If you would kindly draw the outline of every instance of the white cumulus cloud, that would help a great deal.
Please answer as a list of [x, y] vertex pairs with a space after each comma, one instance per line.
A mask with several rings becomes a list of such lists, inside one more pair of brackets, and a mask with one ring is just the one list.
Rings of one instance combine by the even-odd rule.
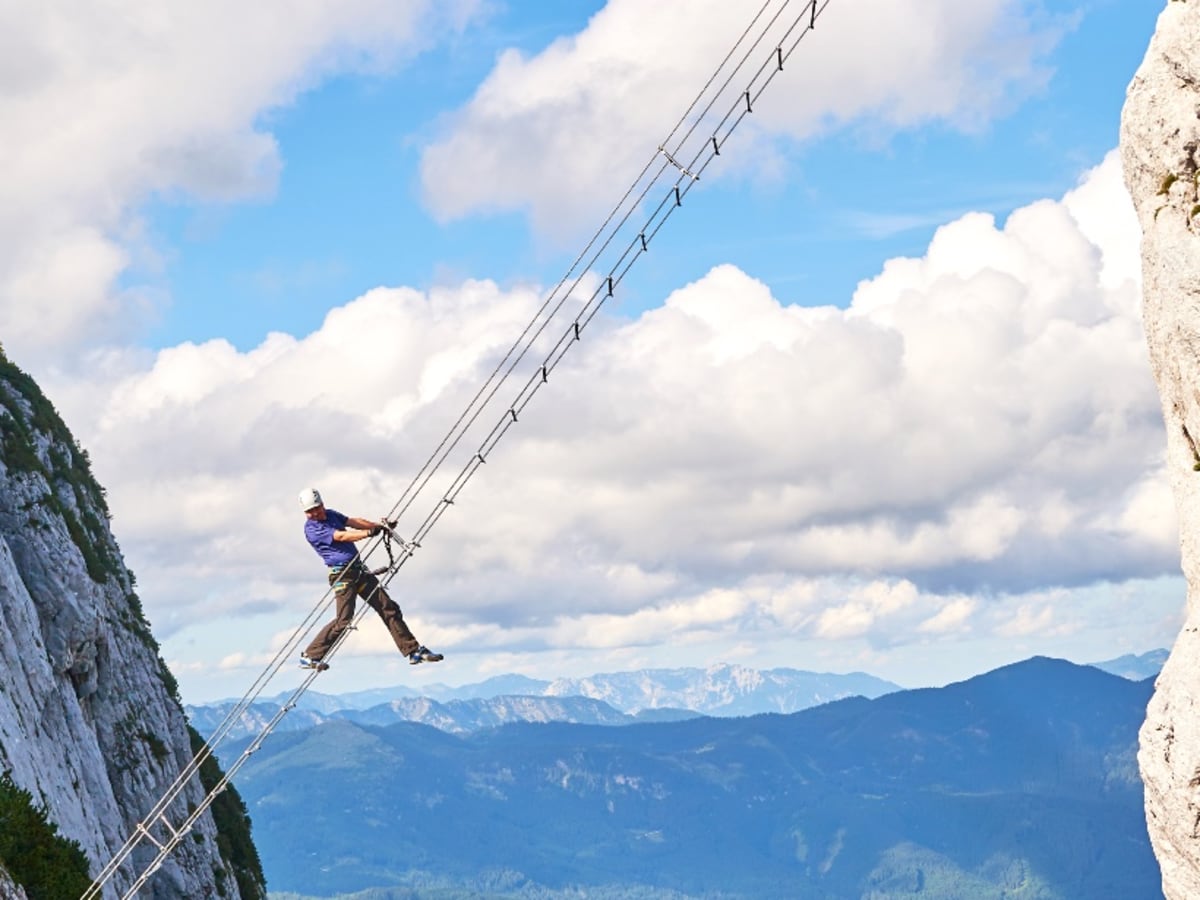
[[147, 298], [121, 286], [120, 276], [138, 242], [138, 210], [151, 194], [184, 195], [203, 202], [224, 202], [272, 193], [282, 162], [277, 142], [260, 120], [264, 111], [291, 103], [298, 93], [335, 72], [386, 69], [425, 46], [436, 29], [456, 26], [477, 4], [472, 0], [437, 5], [426, 0], [356, 0], [335, 4], [270, 0], [246, 5], [223, 0], [198, 4], [164, 4], [146, 0], [83, 4], [52, 0], [36, 4], [6, 4], [0, 8], [0, 117], [6, 136], [0, 144], [0, 171], [4, 172], [5, 200], [0, 206], [0, 332], [7, 348], [19, 358], [67, 360], [80, 344], [127, 336], [142, 324]]
[[[1000, 223], [974, 213], [942, 227], [922, 258], [890, 261], [843, 309], [785, 306], [747, 272], [721, 265], [635, 320], [597, 319], [444, 514], [394, 586], [423, 640], [500, 652], [524, 646], [554, 653], [774, 637], [862, 641], [880, 648], [960, 634], [1029, 635], [1041, 627], [1071, 633], [1071, 591], [1101, 582], [1152, 579], [1178, 570], [1169, 493], [1162, 486], [1162, 426], [1138, 319], [1136, 260], [1123, 249], [1137, 228], [1112, 155], [1063, 200], [1037, 202]], [[302, 540], [295, 492], [315, 483], [335, 509], [377, 517], [403, 492], [541, 301], [536, 292], [474, 281], [429, 292], [381, 287], [331, 312], [320, 329], [301, 338], [278, 334], [246, 353], [220, 341], [110, 359], [98, 382], [54, 383], [52, 392], [94, 459], [157, 630], [180, 640], [213, 618], [276, 620], [276, 634], [308, 610], [324, 588], [319, 562]], [[402, 518], [401, 532], [411, 534], [442, 505], [442, 493], [512, 400], [505, 387]], [[367, 623], [358, 652], [388, 652], [383, 631]]]
[[[588, 223], [632, 182], [760, 7], [713, 0], [679, 0], [650, 4], [634, 0], [610, 0], [579, 34], [558, 40], [534, 57], [507, 51], [465, 107], [445, 119], [441, 134], [425, 149], [421, 173], [427, 205], [442, 219], [475, 213], [525, 209], [545, 234]], [[858, 0], [832, 3], [771, 86], [772, 100], [745, 125], [753, 135], [738, 151], [743, 164], [763, 172], [781, 164], [771, 142], [806, 138], [834, 127], [869, 120], [876, 136], [936, 121], [964, 130], [979, 129], [1025, 94], [1042, 86], [1048, 75], [1043, 59], [1068, 23], [1049, 19], [1038, 5], [1020, 0]], [[770, 2], [758, 22], [778, 22], [718, 103], [718, 118], [778, 41], [789, 47], [796, 35], [784, 35], [784, 26], [803, 11], [801, 5]]]

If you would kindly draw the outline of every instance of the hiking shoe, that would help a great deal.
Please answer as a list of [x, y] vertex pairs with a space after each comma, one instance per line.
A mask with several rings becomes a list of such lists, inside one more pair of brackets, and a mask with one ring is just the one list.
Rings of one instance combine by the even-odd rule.
[[306, 669], [313, 669], [319, 671], [324, 671], [329, 669], [329, 665], [319, 660], [311, 660], [305, 653], [301, 653], [300, 658], [300, 667]]
[[408, 656], [410, 664], [414, 665], [426, 662], [435, 662], [440, 661], [444, 658], [442, 654], [434, 653], [423, 645]]

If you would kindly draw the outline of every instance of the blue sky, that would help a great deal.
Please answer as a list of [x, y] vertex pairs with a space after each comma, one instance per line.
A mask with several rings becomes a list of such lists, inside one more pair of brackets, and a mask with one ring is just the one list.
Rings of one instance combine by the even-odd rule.
[[[407, 670], [368, 618], [321, 689], [424, 678], [464, 683], [511, 670], [546, 679], [630, 668], [735, 662], [830, 671], [864, 670], [909, 685], [941, 683], [1036, 653], [1093, 661], [1170, 644], [1184, 603], [1158, 407], [1141, 340], [1136, 226], [1115, 158], [1121, 103], [1164, 4], [1147, 2], [832, 0], [812, 34], [626, 280], [590, 333], [395, 583], [418, 636], [448, 655], [436, 672]], [[321, 594], [321, 568], [299, 536], [296, 490], [314, 483], [344, 512], [377, 517], [393, 502], [709, 74], [754, 10], [711, 0], [649, 8], [634, 3], [358, 2], [300, 9], [267, 3], [243, 15], [232, 3], [149, 18], [130, 0], [114, 15], [72, 15], [51, 5], [10, 24], [24, 51], [3, 78], [6, 132], [27, 137], [0, 154], [12, 201], [0, 217], [0, 337], [10, 358], [37, 376], [91, 455], [147, 612], [188, 701], [240, 695]]]
[[[573, 2], [535, 9], [529, 5], [493, 6], [483, 13], [479, 24], [454, 40], [430, 49], [402, 74], [335, 78], [306, 93], [295, 105], [267, 112], [262, 121], [280, 143], [283, 169], [271, 196], [262, 202], [234, 206], [160, 200], [154, 207], [153, 222], [169, 246], [186, 248], [163, 272], [175, 301], [160, 326], [146, 337], [151, 346], [167, 346], [181, 341], [223, 336], [244, 350], [258, 344], [268, 332], [283, 327], [296, 332], [315, 329], [330, 305], [376, 286], [400, 283], [427, 287], [444, 278], [480, 277], [505, 282], [535, 278], [545, 282], [571, 261], [562, 248], [537, 247], [519, 215], [438, 224], [421, 207], [416, 171], [422, 142], [436, 126], [439, 115], [466, 102], [501, 51], [514, 47], [532, 55], [556, 38], [582, 28], [601, 4]], [[213, 302], [226, 304], [226, 315], [214, 315]]]
[[[278, 140], [283, 167], [274, 190], [258, 202], [197, 205], [188, 198], [160, 198], [150, 206], [150, 226], [172, 252], [160, 277], [173, 302], [144, 340], [155, 348], [221, 336], [248, 350], [273, 329], [299, 333], [315, 329], [329, 306], [379, 285], [432, 286], [442, 280], [467, 277], [552, 283], [570, 262], [579, 241], [563, 246], [530, 231], [521, 215], [510, 213], [439, 223], [423, 208], [415, 172], [423, 143], [438, 129], [439, 116], [464, 104], [500, 52], [514, 47], [533, 56], [555, 39], [582, 29], [601, 3], [496, 5], [461, 37], [431, 49], [398, 76], [338, 77], [302, 95], [293, 106], [265, 111], [260, 121]], [[1116, 145], [1120, 101], [1152, 33], [1155, 3], [1096, 0], [1088, 3], [1044, 3], [1059, 29], [1053, 52], [1046, 59], [1046, 85], [1007, 103], [998, 116], [966, 132], [942, 124], [876, 138], [870, 121], [797, 149], [785, 179], [759, 186], [733, 185], [692, 193], [695, 210], [672, 221], [663, 251], [646, 260], [620, 309], [630, 314], [654, 305], [674, 287], [701, 276], [717, 260], [735, 264], [769, 284], [786, 303], [845, 305], [858, 281], [874, 275], [883, 259], [920, 254], [937, 226], [971, 210], [986, 210], [1000, 217], [1035, 199], [1061, 195]], [[721, 227], [729, 209], [736, 210], [736, 228]], [[130, 280], [146, 279], [146, 272], [130, 271]]]

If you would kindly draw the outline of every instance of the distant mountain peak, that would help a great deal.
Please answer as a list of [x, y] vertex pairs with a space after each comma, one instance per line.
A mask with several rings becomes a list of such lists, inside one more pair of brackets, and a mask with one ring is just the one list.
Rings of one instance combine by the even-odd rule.
[[[652, 718], [684, 718], [697, 715], [744, 716], [768, 712], [789, 713], [852, 696], [877, 697], [900, 689], [897, 685], [862, 673], [839, 675], [784, 669], [761, 671], [738, 664], [720, 663], [703, 668], [646, 669], [543, 682], [521, 676], [495, 676], [482, 683], [453, 688], [440, 685], [426, 686], [424, 697], [407, 687], [354, 692], [343, 696], [309, 695], [283, 723], [284, 729], [305, 728], [334, 717], [378, 725], [402, 720], [422, 722], [452, 733], [468, 732], [515, 721], [563, 721], [611, 725]], [[189, 706], [188, 713], [201, 731], [222, 720], [235, 701]], [[282, 695], [247, 710], [243, 718], [246, 733], [272, 717], [289, 695]]]
[[1091, 663], [1092, 666], [1128, 679], [1138, 681], [1157, 676], [1164, 666], [1169, 655], [1169, 650], [1159, 648], [1140, 654], [1127, 654], [1107, 661]]

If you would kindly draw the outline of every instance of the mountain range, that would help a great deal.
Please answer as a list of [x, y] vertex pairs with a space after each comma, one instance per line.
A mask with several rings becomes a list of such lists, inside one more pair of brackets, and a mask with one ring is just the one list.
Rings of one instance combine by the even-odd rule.
[[[763, 670], [724, 664], [704, 668], [650, 669], [549, 681], [509, 674], [458, 687], [434, 683], [418, 691], [402, 685], [331, 695], [308, 690], [275, 728], [282, 731], [303, 730], [337, 718], [376, 726], [402, 721], [420, 722], [451, 733], [463, 733], [519, 721], [614, 725], [653, 721], [674, 721], [702, 715], [719, 716], [751, 715], [766, 712], [790, 713], [854, 695], [872, 698], [903, 689], [897, 684], [863, 673], [829, 674], [782, 668]], [[1169, 652], [1158, 648], [1139, 655], [1129, 654], [1090, 665], [1128, 679], [1141, 680], [1158, 674]], [[288, 692], [254, 702], [242, 712], [227, 733], [232, 739], [258, 734], [292, 695]], [[239, 702], [227, 700], [185, 707], [192, 725], [207, 738], [223, 725]]]
[[1034, 658], [950, 686], [844, 699], [794, 713], [636, 724], [618, 728], [557, 722], [517, 723], [457, 735], [408, 721], [375, 727], [342, 719], [269, 737], [235, 779], [252, 815], [256, 840], [271, 891], [325, 897], [372, 889], [376, 897], [798, 897], [1145, 898], [1159, 896], [1160, 873], [1148, 843], [1136, 760], [1137, 734], [1153, 686], [1061, 660]]
[[1108, 672], [1133, 680], [1141, 680], [1157, 676], [1162, 669], [1169, 655], [1169, 651], [1165, 649], [1156, 649], [1138, 655], [1128, 654], [1106, 661], [1091, 663], [1096, 667]]
[[[652, 669], [596, 675], [581, 679], [537, 680], [518, 675], [507, 675], [460, 687], [431, 685], [419, 692], [400, 686], [336, 695], [308, 691], [277, 727], [281, 730], [301, 730], [336, 718], [373, 726], [403, 721], [421, 722], [452, 733], [463, 733], [517, 721], [615, 725], [644, 721], [668, 721], [700, 715], [733, 716], [772, 712], [789, 713], [848, 696], [874, 697], [900, 689], [898, 685], [863, 673], [829, 674], [782, 668], [763, 670], [724, 664], [706, 668]], [[290, 697], [289, 693], [250, 704], [230, 730], [230, 737], [258, 734]], [[186, 707], [190, 721], [203, 735], [211, 735], [237, 706], [235, 700]]]

